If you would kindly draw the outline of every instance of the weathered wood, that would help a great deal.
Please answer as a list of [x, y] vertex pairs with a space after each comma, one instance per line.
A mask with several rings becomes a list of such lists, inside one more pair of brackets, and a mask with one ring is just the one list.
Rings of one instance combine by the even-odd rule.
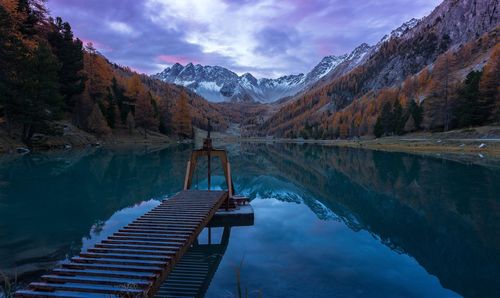
[[31, 288], [38, 290], [60, 290], [80, 292], [100, 293], [105, 294], [128, 295], [140, 296], [144, 296], [144, 290], [123, 287], [103, 285], [93, 285], [73, 283], [63, 283], [65, 284], [54, 283], [34, 282], [30, 284]]
[[49, 292], [29, 290], [20, 290], [16, 292], [16, 296], [27, 297], [49, 298], [53, 297], [64, 298], [102, 298], [103, 294], [98, 294], [84, 293], [86, 294], [72, 292], [60, 291], [53, 291]]
[[97, 253], [86, 252], [78, 254], [82, 257], [93, 258], [111, 258], [122, 259], [143, 260], [150, 260], [163, 261], [168, 260], [171, 258], [168, 256], [155, 256], [138, 254], [132, 255], [128, 254], [124, 254], [102, 253]]
[[54, 274], [68, 276], [97, 276], [117, 278], [128, 278], [139, 279], [152, 280], [158, 277], [158, 274], [152, 273], [135, 272], [119, 271], [112, 271], [104, 269], [102, 270], [82, 269], [84, 270], [77, 269], [60, 268], [52, 270]]
[[44, 275], [40, 278], [47, 282], [59, 282], [57, 283], [73, 282], [93, 284], [110, 285], [132, 285], [139, 286], [142, 288], [148, 287], [151, 283], [151, 282], [143, 280], [137, 279], [122, 278], [102, 277], [77, 276], [52, 275]]
[[[70, 297], [113, 296], [132, 296], [136, 297], [153, 296], [163, 281], [187, 250], [195, 241], [202, 230], [221, 206], [228, 198], [228, 193], [221, 191], [183, 191], [170, 199], [164, 201], [158, 206], [107, 238], [73, 258], [68, 262], [64, 262], [61, 267], [42, 277], [43, 282], [31, 283], [26, 290], [16, 292], [17, 297]], [[177, 275], [192, 267], [187, 263], [180, 266]], [[196, 270], [203, 270], [198, 266]]]

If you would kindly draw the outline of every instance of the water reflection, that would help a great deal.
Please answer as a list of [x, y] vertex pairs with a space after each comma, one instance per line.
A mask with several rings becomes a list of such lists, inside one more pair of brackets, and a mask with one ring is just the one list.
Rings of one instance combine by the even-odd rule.
[[98, 228], [100, 224], [110, 218], [116, 211], [151, 198], [158, 198], [177, 191], [182, 183], [182, 177], [177, 174], [185, 168], [184, 159], [178, 158], [189, 153], [190, 147], [175, 147], [157, 151], [140, 148], [116, 150], [98, 149], [46, 153], [19, 157], [4, 156], [0, 164], [0, 270], [10, 276], [18, 276], [22, 281], [32, 275], [37, 276], [54, 265], [58, 261], [79, 252], [82, 245], [82, 238], [88, 238], [91, 227]]
[[[354, 231], [367, 230], [394, 251], [405, 253], [413, 257], [430, 273], [438, 277], [442, 285], [465, 296], [474, 297], [490, 297], [499, 295], [500, 257], [500, 204], [500, 172], [498, 168], [490, 168], [413, 155], [363, 150], [305, 145], [281, 144], [268, 145], [260, 144], [243, 144], [238, 152], [239, 167], [236, 172], [245, 169], [246, 175], [237, 177], [234, 182], [237, 188], [252, 196], [304, 203], [321, 219], [338, 218]], [[262, 175], [262, 168], [266, 168], [266, 174]]]
[[[243, 259], [242, 282], [254, 296], [260, 289], [265, 297], [295, 296], [303, 297], [313, 293], [318, 297], [338, 296], [343, 297], [359, 296], [384, 297], [439, 296], [500, 297], [500, 169], [413, 155], [311, 145], [242, 143], [228, 146], [236, 191], [252, 198], [255, 211], [255, 226], [233, 229], [221, 255], [206, 293], [208, 297], [235, 296], [235, 269]], [[162, 198], [181, 189], [187, 156], [192, 148], [183, 146], [157, 150], [140, 149], [73, 151], [3, 158], [0, 162], [0, 270], [27, 279], [32, 275], [36, 277], [62, 260], [89, 246], [157, 203], [154, 199]], [[201, 172], [195, 183], [202, 189], [206, 184]], [[214, 177], [213, 184], [222, 184]]]

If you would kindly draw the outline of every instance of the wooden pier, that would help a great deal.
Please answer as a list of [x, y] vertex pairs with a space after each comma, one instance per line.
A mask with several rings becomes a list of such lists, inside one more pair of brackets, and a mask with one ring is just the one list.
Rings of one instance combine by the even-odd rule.
[[158, 206], [107, 238], [68, 262], [62, 264], [61, 268], [55, 269], [49, 274], [42, 276], [42, 282], [32, 282], [26, 290], [17, 291], [15, 296], [22, 297], [111, 297], [115, 296], [138, 297], [151, 297], [155, 295], [160, 286], [182, 257], [195, 241], [200, 233], [221, 206], [229, 200], [228, 193], [224, 191], [204, 191], [188, 190], [181, 192], [169, 199], [164, 201]]
[[[226, 151], [212, 148], [210, 129], [201, 149], [193, 150], [190, 160], [188, 161], [183, 191], [164, 201], [158, 206], [86, 251], [81, 253], [50, 273], [41, 277], [42, 281], [29, 284], [28, 288], [15, 292], [18, 297], [154, 297], [162, 284], [187, 251], [192, 247], [201, 231], [206, 227], [219, 209], [223, 206], [225, 214], [220, 214], [217, 222], [210, 224], [214, 226], [234, 224], [235, 220], [249, 220], [253, 225], [253, 210], [246, 203], [246, 198], [234, 196], [234, 188], [231, 177], [231, 169]], [[163, 287], [161, 293], [170, 296], [169, 292], [180, 293], [204, 293], [215, 270], [206, 271], [208, 278], [198, 280], [199, 284], [187, 280], [183, 281], [181, 277], [195, 275], [199, 278], [204, 269], [219, 264], [198, 262], [197, 266], [181, 264], [174, 275]], [[198, 158], [207, 157], [208, 167], [207, 172], [208, 190], [190, 190]], [[211, 191], [211, 160], [213, 156], [220, 159], [226, 180], [227, 191]], [[192, 273], [186, 272], [186, 268], [191, 269]], [[192, 261], [189, 256], [185, 263]], [[236, 210], [243, 211], [232, 214]]]

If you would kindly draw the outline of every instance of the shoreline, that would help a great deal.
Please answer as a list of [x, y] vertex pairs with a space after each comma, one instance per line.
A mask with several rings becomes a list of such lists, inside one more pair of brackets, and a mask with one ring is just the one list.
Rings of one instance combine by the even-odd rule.
[[221, 138], [213, 139], [222, 143], [243, 142], [268, 143], [312, 144], [342, 147], [359, 148], [389, 151], [394, 152], [423, 153], [450, 154], [487, 154], [492, 157], [500, 157], [500, 139], [452, 139], [435, 141], [431, 139], [420, 139], [388, 138], [382, 138], [370, 140], [307, 140], [279, 138], [272, 139], [266, 138], [247, 138], [229, 137], [227, 138]]
[[[402, 136], [392, 136], [380, 138], [342, 139], [333, 140], [297, 139], [266, 137], [244, 137], [215, 132], [211, 133], [215, 143], [223, 144], [244, 142], [267, 143], [314, 144], [328, 146], [364, 149], [425, 155], [439, 157], [452, 157], [452, 159], [468, 160], [475, 159], [497, 161], [500, 165], [500, 126], [487, 126], [446, 132], [432, 133], [428, 132], [407, 134]], [[148, 131], [148, 137], [144, 138], [143, 134], [136, 129], [131, 135], [125, 130], [117, 130], [111, 135], [102, 138], [98, 138], [85, 132], [74, 130], [64, 136], [58, 137], [51, 137], [44, 142], [44, 146], [37, 146], [30, 152], [40, 152], [64, 150], [79, 149], [92, 147], [119, 148], [138, 146], [166, 147], [182, 143], [199, 143], [205, 135], [204, 131], [197, 129], [193, 140], [178, 141], [158, 133]], [[25, 146], [11, 139], [7, 142], [3, 142], [3, 154], [21, 154], [16, 150]], [[1, 141], [6, 141], [4, 137]]]

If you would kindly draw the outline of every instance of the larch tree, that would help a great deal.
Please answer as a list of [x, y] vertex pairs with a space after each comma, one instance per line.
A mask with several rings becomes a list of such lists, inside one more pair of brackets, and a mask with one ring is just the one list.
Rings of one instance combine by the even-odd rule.
[[188, 97], [186, 92], [182, 91], [179, 99], [175, 107], [175, 111], [173, 114], [173, 122], [176, 129], [177, 135], [181, 138], [192, 138], [192, 122], [190, 114], [190, 110], [188, 102]]
[[495, 122], [500, 121], [500, 50], [500, 46], [498, 43], [494, 49], [489, 61], [484, 67], [483, 74], [479, 83], [479, 89], [480, 97], [479, 101], [480, 105], [480, 114], [484, 117], [484, 121]]
[[153, 99], [149, 92], [146, 96], [139, 96], [136, 103], [135, 116], [136, 125], [143, 128], [144, 138], [147, 138], [147, 130], [156, 130], [158, 127], [158, 123], [153, 107]]
[[104, 116], [103, 115], [101, 110], [98, 105], [99, 104], [94, 104], [92, 111], [87, 119], [87, 127], [89, 131], [98, 135], [99, 136], [108, 135], [111, 131]]
[[455, 61], [453, 53], [445, 53], [437, 59], [432, 72], [431, 87], [431, 98], [427, 98], [428, 115], [432, 127], [442, 127], [443, 131], [448, 131], [450, 126], [452, 109], [451, 100], [451, 91], [450, 87], [452, 78], [450, 76], [451, 69]]
[[133, 113], [135, 113], [135, 106], [138, 101], [147, 96], [145, 88], [139, 76], [140, 75], [135, 74], [130, 78], [126, 81], [125, 95], [129, 101], [122, 104], [127, 105], [128, 105]]
[[75, 111], [73, 117], [73, 121], [75, 125], [79, 128], [83, 129], [87, 129], [87, 119], [92, 111], [94, 103], [90, 96], [87, 86], [82, 93], [77, 96], [75, 105]]
[[86, 45], [86, 52], [84, 56], [84, 69], [87, 74], [88, 78], [87, 83], [90, 96], [95, 100], [100, 100], [104, 99], [108, 92], [108, 88], [111, 84], [113, 74], [107, 61], [100, 54], [99, 55], [91, 42]]

